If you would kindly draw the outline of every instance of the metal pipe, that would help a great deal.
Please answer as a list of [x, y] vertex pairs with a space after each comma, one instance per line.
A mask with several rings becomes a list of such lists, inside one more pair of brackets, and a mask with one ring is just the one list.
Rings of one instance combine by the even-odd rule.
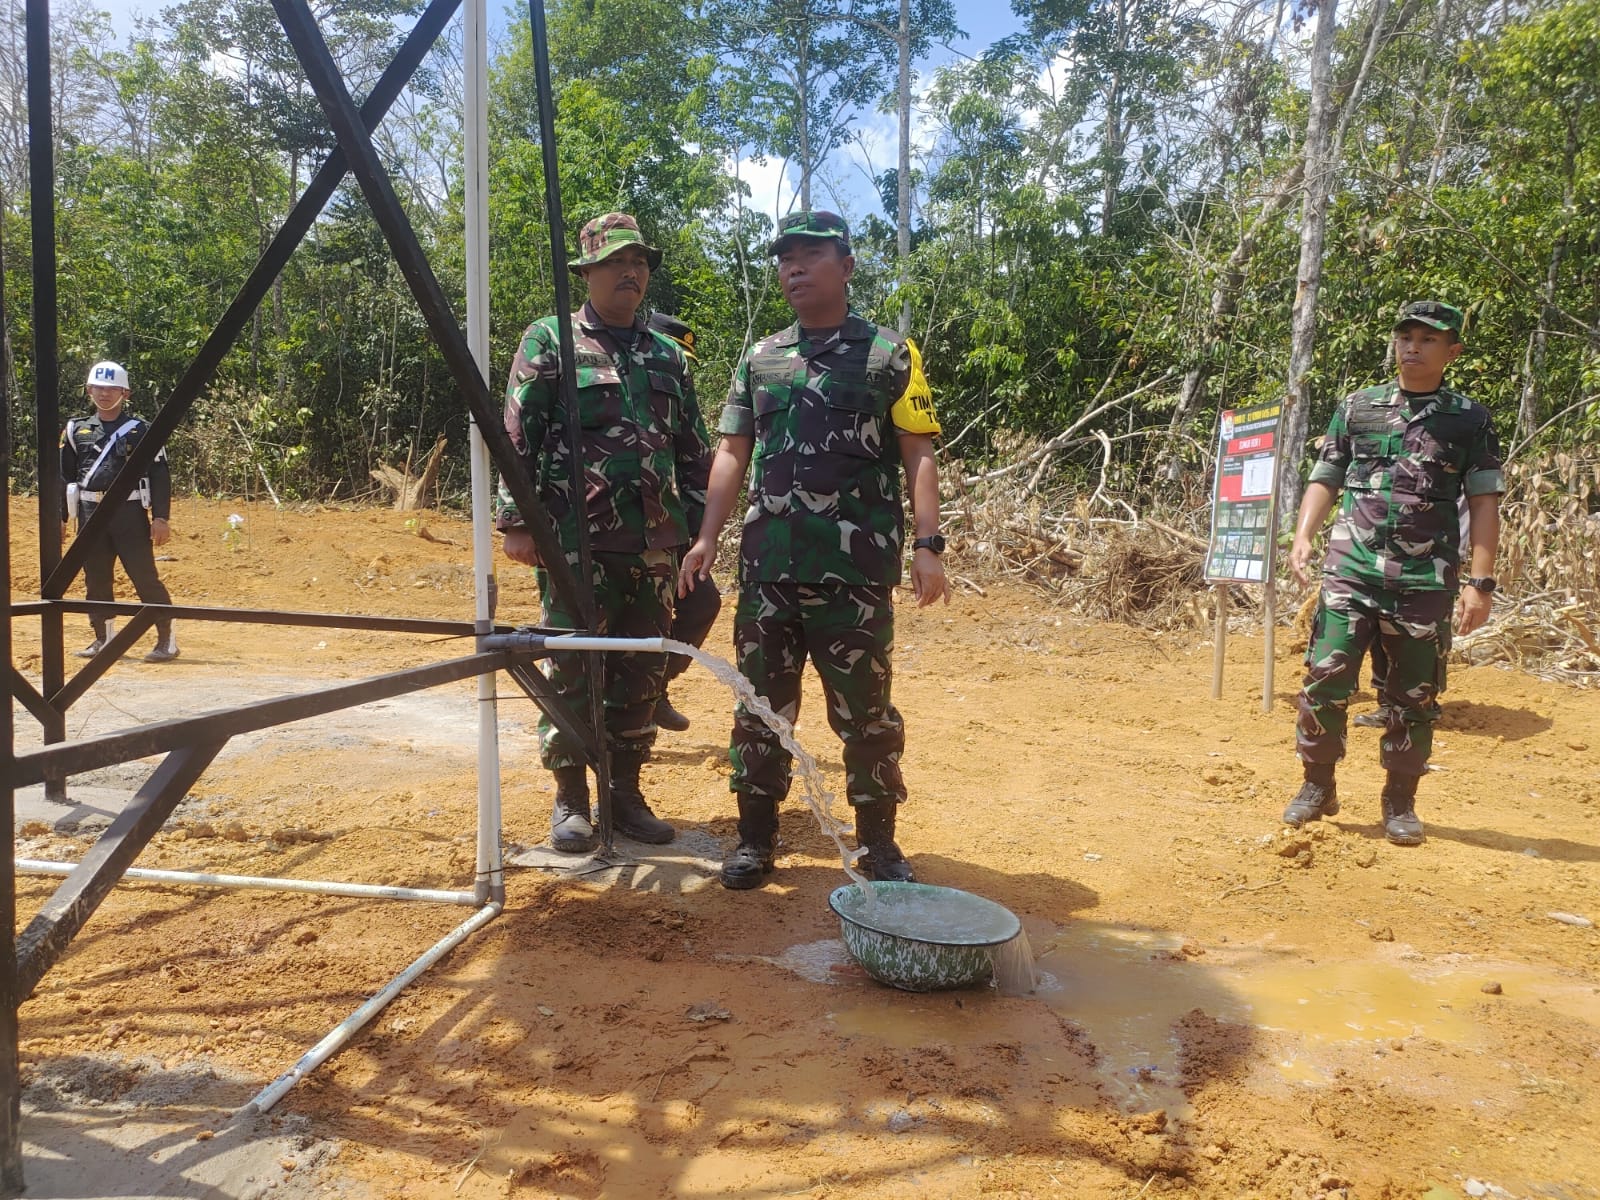
[[[142, 868], [129, 868], [121, 874], [123, 879], [158, 883], [195, 885], [234, 889], [268, 890], [318, 894], [370, 899], [393, 899], [465, 905], [480, 903], [472, 892], [307, 880], [278, 877], [262, 877]], [[20, 858], [15, 860], [15, 868], [19, 873], [45, 875], [69, 875], [78, 864]]]
[[[63, 555], [59, 505], [64, 495], [57, 438], [61, 430], [60, 405], [56, 206], [49, 0], [26, 0], [25, 44], [28, 135], [28, 175], [32, 273], [32, 349], [38, 489], [38, 547], [41, 580], [54, 573]], [[60, 690], [65, 680], [64, 623], [59, 613], [46, 615], [41, 622], [41, 693], [48, 697]], [[66, 740], [66, 713], [56, 710], [41, 723], [42, 739], [48, 745]], [[66, 801], [65, 776], [54, 771], [44, 781], [47, 800]]]
[[[556, 119], [546, 22], [543, 0], [529, 0], [528, 5], [547, 215], [551, 244], [553, 280], [560, 362], [559, 385], [566, 416], [568, 448], [573, 464], [585, 463], [575, 373], [575, 357], [565, 231], [555, 127]], [[610, 764], [604, 706], [605, 661], [596, 654], [584, 664], [591, 726], [594, 732], [598, 832], [602, 846], [609, 852], [613, 842]], [[586, 490], [574, 483], [572, 492], [578, 565], [577, 589], [582, 601], [581, 611], [586, 631], [594, 633], [600, 630], [596, 599]]]
[[479, 642], [485, 651], [506, 651], [526, 653], [545, 653], [561, 651], [669, 653], [663, 637], [639, 638], [607, 637], [583, 634], [509, 633], [482, 638]]
[[[14, 869], [7, 857], [0, 861], [0, 1196], [19, 1196], [25, 1187], [21, 1152], [20, 1071], [18, 1011], [21, 997], [15, 957], [16, 897]], [[10, 677], [4, 695], [4, 728], [0, 735], [6, 777], [0, 781], [0, 827], [15, 834], [15, 794], [11, 778], [16, 732], [14, 696], [20, 696], [37, 718], [43, 714], [43, 701], [14, 667], [10, 586], [0, 601], [6, 607], [0, 625], [0, 661], [4, 662]], [[0, 563], [11, 580], [11, 528], [9, 502], [12, 468], [10, 373], [0, 370], [0, 479], [6, 486], [0, 500]], [[0, 328], [10, 327], [5, 300], [5, 272], [0, 268]], [[29, 4], [27, 39], [32, 47], [34, 12]]]
[[491, 902], [449, 933], [337, 1026], [290, 1068], [259, 1093], [235, 1115], [244, 1117], [266, 1113], [297, 1083], [340, 1049], [407, 986], [457, 945], [500, 913], [503, 905]]
[[151, 723], [127, 730], [56, 745], [14, 757], [10, 779], [14, 788], [40, 782], [51, 769], [77, 774], [192, 745], [197, 741], [219, 740], [452, 682], [508, 666], [505, 655], [485, 652], [308, 693], [263, 700], [193, 716]]
[[[467, 0], [464, 16], [465, 94], [464, 107], [465, 229], [468, 345], [488, 388], [490, 376], [487, 185], [487, 25], [485, 0]], [[477, 902], [504, 901], [505, 891], [501, 836], [501, 788], [497, 709], [497, 674], [488, 672], [478, 677], [478, 727], [476, 877]], [[475, 416], [469, 413], [473, 556], [475, 587], [475, 630], [484, 636], [491, 632], [495, 602], [494, 548], [490, 527], [491, 458]]]
[[444, 637], [471, 637], [478, 630], [468, 621], [286, 610], [265, 610], [185, 605], [150, 605], [129, 601], [92, 601], [63, 598], [19, 603], [12, 606], [13, 614], [19, 616], [55, 611], [107, 616], [134, 616], [148, 611], [152, 621], [158, 618], [341, 629], [428, 634]]

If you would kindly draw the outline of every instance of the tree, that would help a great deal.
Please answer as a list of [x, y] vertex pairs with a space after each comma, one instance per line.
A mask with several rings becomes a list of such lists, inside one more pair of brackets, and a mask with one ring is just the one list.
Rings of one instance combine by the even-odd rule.
[[1291, 346], [1280, 458], [1279, 513], [1286, 515], [1297, 510], [1300, 497], [1299, 463], [1306, 441], [1311, 403], [1310, 376], [1313, 356], [1329, 191], [1334, 185], [1336, 167], [1330, 155], [1332, 106], [1332, 58], [1336, 27], [1337, 0], [1316, 0], [1316, 28], [1311, 49], [1309, 101], [1305, 140], [1299, 269], [1291, 323]]

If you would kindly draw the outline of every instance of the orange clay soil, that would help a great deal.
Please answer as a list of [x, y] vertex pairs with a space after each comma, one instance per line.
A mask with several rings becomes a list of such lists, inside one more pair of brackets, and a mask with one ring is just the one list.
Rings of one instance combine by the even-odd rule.
[[[935, 609], [900, 608], [894, 696], [909, 731], [900, 840], [922, 880], [976, 891], [1021, 915], [1045, 976], [1039, 994], [1011, 999], [987, 990], [917, 996], [880, 987], [842, 958], [826, 896], [844, 880], [836, 857], [796, 798], [784, 808], [778, 873], [756, 893], [511, 869], [507, 911], [413, 986], [273, 1114], [323, 1151], [204, 1194], [381, 1197], [1243, 1197], [1600, 1196], [1600, 931], [1549, 914], [1600, 919], [1600, 703], [1595, 695], [1499, 669], [1456, 667], [1419, 804], [1429, 840], [1417, 850], [1388, 846], [1377, 827], [1376, 732], [1353, 729], [1339, 817], [1293, 835], [1277, 819], [1299, 781], [1290, 731], [1298, 658], [1281, 635], [1272, 714], [1260, 712], [1260, 638], [1231, 637], [1224, 699], [1208, 700], [1211, 650], [1204, 638], [1086, 624], [1003, 582]], [[456, 907], [127, 884], [118, 888], [20, 1013], [31, 1132], [48, 1142], [39, 1107], [87, 1121], [163, 1073], [221, 1079], [239, 1105], [467, 913]], [[144, 866], [446, 887], [471, 886], [475, 797], [471, 682], [353, 714], [235, 739], [139, 861]], [[471, 619], [470, 530], [455, 516], [192, 501], [178, 505], [163, 573], [179, 603]], [[176, 664], [121, 663], [70, 715], [71, 736], [429, 662], [467, 647], [410, 636], [183, 622]], [[672, 692], [694, 727], [662, 738], [643, 778], [657, 813], [731, 848], [735, 822], [726, 783], [729, 696], [697, 670]], [[537, 761], [530, 704], [514, 691], [500, 706], [506, 841], [534, 846], [546, 830], [551, 788]], [[843, 772], [813, 677], [799, 731], [837, 790]], [[14, 501], [13, 595], [37, 595], [32, 500]], [[18, 842], [34, 857], [76, 858], [92, 839], [35, 822]], [[501, 561], [501, 620], [534, 618], [531, 573]], [[149, 764], [75, 777], [73, 787], [135, 787]], [[17, 621], [18, 666], [37, 680], [37, 622]], [[18, 884], [24, 922], [55, 884], [32, 876]], [[728, 655], [731, 596], [706, 648]], [[20, 713], [19, 745], [37, 744], [37, 727]], [[208, 1136], [178, 1119], [178, 1143]], [[134, 1138], [129, 1171], [153, 1153]]]

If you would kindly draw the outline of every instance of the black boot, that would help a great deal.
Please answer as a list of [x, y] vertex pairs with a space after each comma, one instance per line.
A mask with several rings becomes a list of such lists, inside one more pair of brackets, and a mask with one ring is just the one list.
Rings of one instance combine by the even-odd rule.
[[553, 769], [557, 785], [551, 820], [551, 844], [559, 853], [588, 853], [596, 847], [596, 836], [591, 820], [590, 797], [585, 766], [579, 765]]
[[767, 874], [773, 870], [778, 827], [778, 805], [774, 799], [737, 792], [739, 811], [738, 829], [739, 841], [735, 850], [722, 864], [720, 878], [724, 887], [734, 890], [747, 890], [761, 886]]
[[1359, 727], [1378, 728], [1387, 728], [1389, 719], [1387, 707], [1381, 706], [1372, 712], [1359, 715], [1351, 719], [1351, 724]]
[[690, 728], [690, 719], [673, 705], [668, 695], [664, 692], [654, 708], [654, 722], [659, 728], [673, 732], [683, 732]]
[[1300, 828], [1325, 816], [1333, 816], [1339, 812], [1334, 764], [1303, 763], [1304, 781], [1301, 788], [1284, 811], [1282, 818], [1284, 823], [1294, 828]]
[[914, 872], [894, 840], [897, 810], [897, 803], [890, 801], [881, 801], [855, 807], [857, 843], [868, 852], [856, 862], [857, 868], [872, 881], [915, 882]]
[[639, 778], [644, 756], [636, 753], [613, 752], [611, 758], [612, 819], [615, 830], [631, 839], [648, 844], [669, 844], [675, 836], [675, 828], [659, 818], [651, 811], [642, 794]]
[[1390, 843], [1403, 846], [1420, 846], [1424, 840], [1423, 826], [1414, 811], [1415, 795], [1419, 777], [1414, 775], [1403, 775], [1389, 770], [1381, 796], [1381, 801], [1385, 836]]

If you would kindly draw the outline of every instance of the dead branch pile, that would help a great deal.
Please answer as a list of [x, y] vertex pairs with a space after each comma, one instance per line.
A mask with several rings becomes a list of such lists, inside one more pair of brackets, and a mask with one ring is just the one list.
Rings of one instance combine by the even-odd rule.
[[1507, 491], [1501, 502], [1502, 526], [1498, 575], [1504, 583], [1528, 592], [1558, 589], [1592, 608], [1600, 607], [1600, 455], [1581, 456], [1562, 451], [1506, 465]]
[[1194, 601], [1206, 586], [1202, 573], [1203, 553], [1193, 547], [1177, 544], [1171, 536], [1148, 526], [1109, 530], [1094, 557], [1094, 571], [1084, 581], [1078, 605], [1087, 615], [1137, 626], [1164, 629], [1195, 624], [1206, 619]]
[[[1022, 579], [1085, 616], [1156, 629], [1209, 627], [1215, 603], [1202, 574], [1208, 507], [1203, 497], [1163, 520], [1140, 514], [1141, 496], [1110, 494], [1103, 477], [1091, 495], [1064, 485], [1045, 490], [1021, 472], [962, 478], [959, 463], [951, 472], [960, 494], [944, 507], [952, 545], [948, 566], [954, 584], [975, 589], [988, 577]], [[1504, 663], [1540, 676], [1585, 686], [1600, 686], [1600, 514], [1600, 461], [1559, 453], [1508, 467], [1508, 492], [1502, 503], [1502, 533], [1498, 575], [1503, 583], [1490, 624], [1454, 644], [1453, 659], [1470, 663]], [[1288, 648], [1303, 650], [1316, 590], [1301, 598], [1297, 584], [1280, 581], [1280, 614], [1296, 628]], [[1259, 588], [1231, 587], [1229, 607], [1249, 621], [1260, 600]], [[1034, 447], [1019, 443], [1007, 452], [1024, 458]]]
[[1594, 607], [1568, 601], [1567, 597], [1544, 594], [1521, 599], [1500, 598], [1492, 621], [1471, 634], [1454, 640], [1451, 659], [1473, 664], [1504, 663], [1540, 677], [1583, 686], [1600, 686], [1600, 639]]
[[[1157, 629], [1205, 625], [1211, 611], [1202, 574], [1204, 538], [1156, 520], [1142, 519], [1124, 497], [1110, 492], [1103, 477], [1091, 495], [1058, 485], [1047, 490], [1021, 472], [962, 480], [959, 466], [949, 474], [963, 487], [958, 500], [946, 506], [944, 523], [953, 544], [948, 567], [954, 584], [980, 590], [974, 579], [1008, 577], [1024, 580], [1086, 616]], [[1009, 450], [1025, 459], [1030, 446], [1016, 445]], [[1242, 606], [1253, 603], [1240, 589], [1234, 589]]]

